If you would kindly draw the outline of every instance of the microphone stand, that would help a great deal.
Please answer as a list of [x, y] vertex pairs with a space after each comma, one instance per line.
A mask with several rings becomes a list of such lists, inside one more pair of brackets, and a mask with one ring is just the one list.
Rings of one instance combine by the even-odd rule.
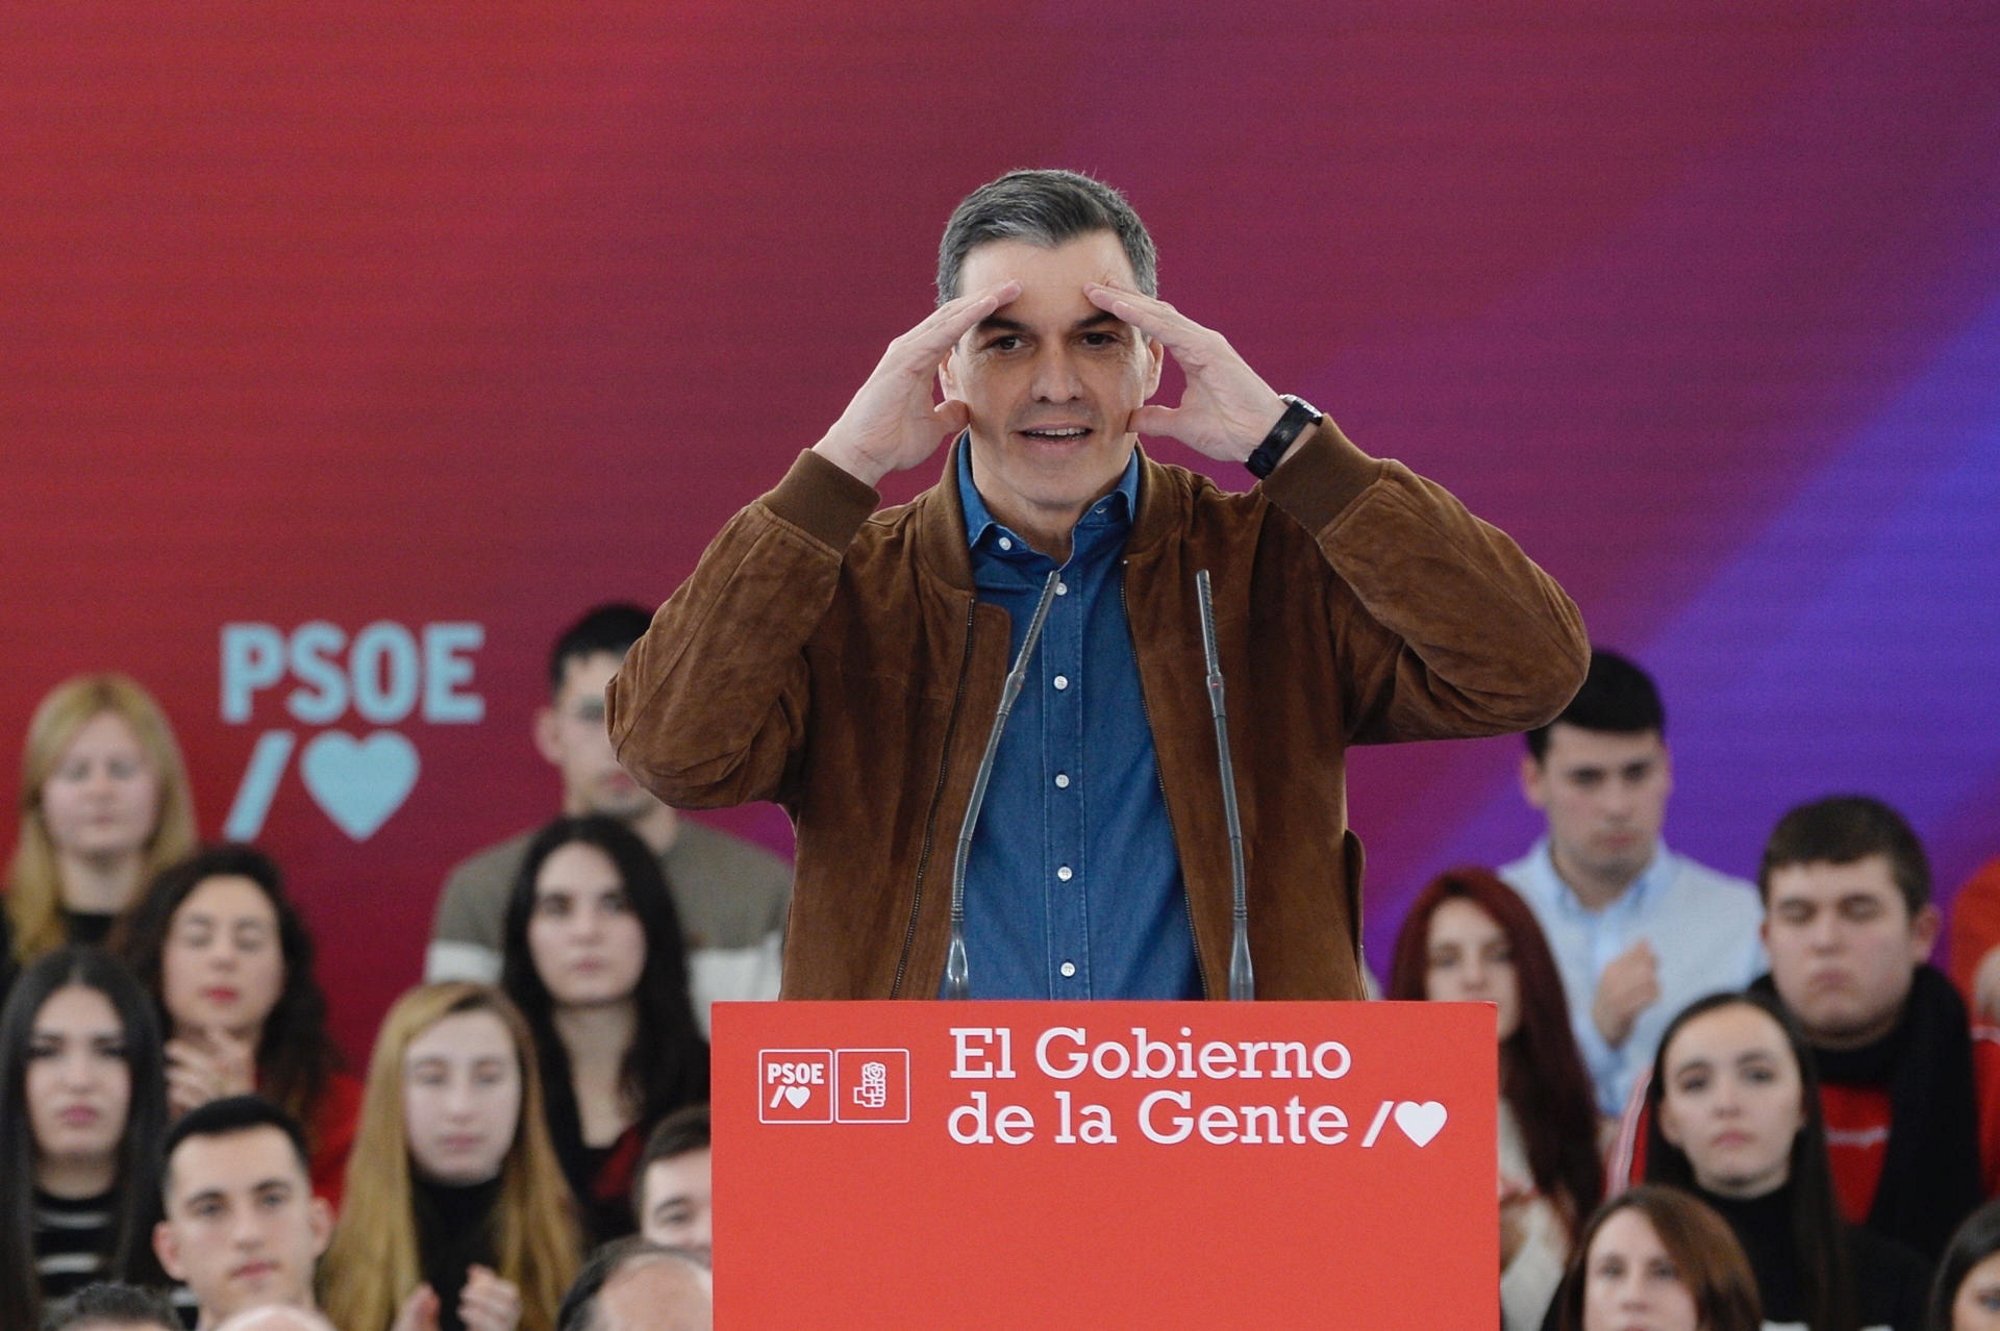
[[1254, 998], [1254, 978], [1247, 930], [1247, 890], [1242, 843], [1242, 831], [1227, 728], [1223, 678], [1217, 645], [1210, 577], [1208, 569], [1197, 570], [1196, 577], [1208, 687], [1218, 746], [1220, 775], [1232, 870], [1232, 941], [1227, 994], [1232, 1001], [1247, 1001]]
[[1059, 572], [1049, 573], [1020, 649], [1003, 686], [1003, 693], [975, 779], [968, 808], [959, 833], [954, 860], [950, 910], [950, 937], [945, 976], [945, 999], [969, 999], [969, 971], [964, 938], [964, 879], [973, 834], [983, 803], [1006, 721], [1024, 684], [1026, 669], [1041, 635], [1059, 580]]

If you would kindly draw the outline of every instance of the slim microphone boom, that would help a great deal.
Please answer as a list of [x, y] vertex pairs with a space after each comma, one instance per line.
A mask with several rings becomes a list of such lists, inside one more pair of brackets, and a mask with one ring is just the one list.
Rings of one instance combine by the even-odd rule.
[[950, 914], [950, 937], [945, 976], [945, 999], [969, 999], [969, 972], [964, 939], [964, 880], [971, 842], [995, 761], [1000, 740], [1013, 705], [1023, 687], [1027, 665], [1038, 643], [1058, 585], [1059, 572], [1050, 572], [1017, 655], [1004, 684], [1002, 696], [975, 779], [968, 807], [958, 838], [953, 869]]
[[1232, 941], [1228, 986], [1230, 1000], [1254, 999], [1254, 978], [1247, 931], [1247, 891], [1242, 844], [1242, 831], [1227, 728], [1223, 678], [1218, 653], [1209, 570], [1197, 570], [1196, 580], [1209, 691], [1219, 753], [1219, 766], [1232, 868]]

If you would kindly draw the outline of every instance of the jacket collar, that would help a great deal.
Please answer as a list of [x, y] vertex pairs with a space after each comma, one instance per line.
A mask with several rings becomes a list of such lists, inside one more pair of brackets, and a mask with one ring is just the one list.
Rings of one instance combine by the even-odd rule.
[[[912, 502], [917, 557], [927, 571], [967, 594], [975, 593], [964, 507], [957, 487], [959, 451], [970, 446], [967, 432], [962, 432], [947, 451], [940, 480]], [[1139, 444], [1138, 501], [1126, 547], [1128, 554], [1150, 550], [1178, 526], [1170, 469], [1152, 460]]]

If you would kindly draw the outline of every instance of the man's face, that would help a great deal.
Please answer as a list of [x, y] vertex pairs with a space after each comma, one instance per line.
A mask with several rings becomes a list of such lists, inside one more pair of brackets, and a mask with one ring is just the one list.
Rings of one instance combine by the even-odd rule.
[[1809, 862], [1772, 869], [1768, 877], [1763, 934], [1778, 994], [1816, 1046], [1833, 1049], [1858, 1048], [1889, 1034], [1900, 1018], [1911, 987], [1915, 967], [1927, 959], [1939, 927], [1938, 913], [1929, 904], [1912, 917], [1885, 855], [1875, 854], [1850, 863]]
[[313, 1197], [308, 1180], [289, 1138], [276, 1127], [260, 1126], [225, 1135], [193, 1137], [182, 1142], [167, 1162], [166, 1218], [155, 1228], [154, 1247], [167, 1274], [189, 1285], [202, 1307], [204, 1326], [212, 1326], [245, 1309], [276, 1304], [311, 1308], [314, 1267], [330, 1238], [332, 1215], [324, 1202]]
[[1592, 731], [1557, 722], [1550, 730], [1543, 760], [1524, 759], [1521, 782], [1528, 802], [1546, 814], [1552, 851], [1559, 871], [1573, 882], [1580, 877], [1595, 884], [1623, 886], [1635, 878], [1652, 857], [1659, 842], [1672, 783], [1668, 753], [1657, 731], [1632, 734]]
[[1159, 387], [1163, 348], [1091, 303], [1082, 291], [1086, 281], [1136, 287], [1130, 264], [1115, 234], [1104, 230], [1077, 237], [1054, 249], [1014, 240], [988, 242], [969, 251], [961, 271], [960, 291], [969, 293], [1011, 278], [1022, 283], [1021, 295], [961, 337], [939, 369], [942, 392], [970, 408], [973, 481], [996, 516], [1016, 528], [1067, 533], [1087, 506], [1114, 487], [1127, 464], [1136, 438], [1128, 429], [1129, 416]]
[[647, 1167], [643, 1187], [644, 1202], [641, 1229], [645, 1238], [657, 1244], [708, 1254], [711, 1250], [711, 1152], [706, 1148], [655, 1161]]
[[561, 773], [564, 812], [571, 815], [599, 814], [631, 822], [656, 807], [656, 801], [618, 764], [606, 728], [604, 690], [623, 661], [619, 655], [606, 652], [570, 659], [565, 663], [563, 680], [550, 706], [537, 714], [535, 733], [538, 750]]

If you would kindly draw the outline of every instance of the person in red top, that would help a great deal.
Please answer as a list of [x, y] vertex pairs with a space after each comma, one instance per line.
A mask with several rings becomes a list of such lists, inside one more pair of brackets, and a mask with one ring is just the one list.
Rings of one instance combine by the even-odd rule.
[[159, 1005], [166, 1042], [169, 1110], [175, 1118], [208, 1101], [254, 1092], [272, 1100], [304, 1125], [309, 1148], [313, 1193], [337, 1209], [361, 1106], [361, 1083], [345, 1071], [327, 1028], [327, 1002], [314, 974], [314, 940], [285, 893], [278, 866], [250, 845], [225, 844], [206, 849], [164, 869], [149, 885], [114, 945]]
[[1976, 871], [1959, 889], [1952, 902], [1946, 952], [1946, 969], [1973, 1011], [1976, 1021], [1988, 1023], [2000, 1021], [2000, 858], [1992, 859]]
[[1910, 1244], [1934, 1260], [1955, 1228], [1985, 1197], [2000, 1194], [2000, 1042], [1990, 1030], [1972, 1031], [1964, 1001], [1943, 974], [1927, 963], [1940, 928], [1925, 851], [1906, 821], [1885, 803], [1859, 795], [1808, 803], [1784, 815], [1767, 842], [1758, 879], [1767, 912], [1763, 931], [1772, 966], [1770, 985], [1807, 1034], [1820, 1070], [1830, 1153], [1840, 1205], [1849, 1219]]

